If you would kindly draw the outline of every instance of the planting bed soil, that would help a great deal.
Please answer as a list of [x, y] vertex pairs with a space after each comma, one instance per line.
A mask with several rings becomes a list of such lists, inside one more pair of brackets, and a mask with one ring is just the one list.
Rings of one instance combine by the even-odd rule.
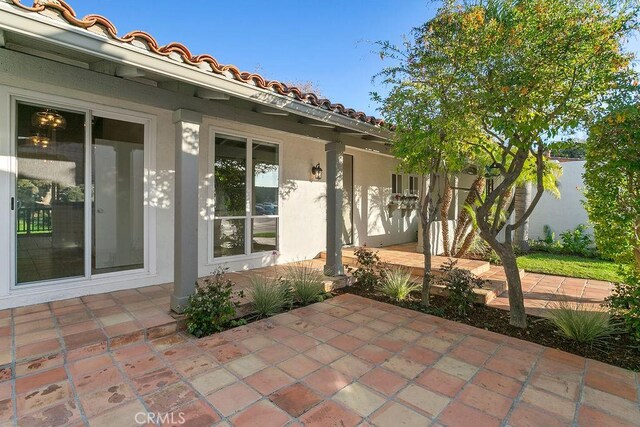
[[528, 328], [524, 330], [510, 325], [508, 311], [476, 304], [466, 317], [460, 317], [446, 306], [447, 298], [431, 295], [431, 308], [425, 308], [421, 303], [419, 294], [413, 294], [406, 300], [402, 302], [395, 302], [379, 292], [356, 284], [333, 291], [336, 295], [349, 293], [410, 309], [426, 313], [505, 335], [539, 344], [544, 346], [561, 350], [623, 368], [640, 372], [640, 343], [634, 341], [628, 333], [619, 333], [601, 345], [584, 345], [568, 339], [558, 334], [552, 324], [544, 318], [528, 315]]

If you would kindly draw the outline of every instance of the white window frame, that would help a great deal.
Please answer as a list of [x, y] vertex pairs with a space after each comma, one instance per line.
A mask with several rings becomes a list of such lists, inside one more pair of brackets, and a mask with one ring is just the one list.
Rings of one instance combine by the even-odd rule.
[[[262, 219], [275, 218], [277, 222], [276, 251], [280, 249], [281, 225], [281, 213], [282, 205], [281, 194], [283, 166], [282, 162], [283, 156], [282, 149], [283, 145], [281, 141], [255, 133], [247, 132], [216, 126], [209, 126], [209, 150], [207, 172], [210, 177], [210, 181], [208, 197], [210, 201], [208, 208], [207, 221], [207, 264], [211, 265], [264, 257], [267, 253], [271, 255], [272, 251], [252, 252], [252, 219]], [[225, 135], [246, 140], [247, 153], [246, 160], [246, 200], [244, 216], [235, 216], [215, 217], [215, 143], [216, 135]], [[278, 146], [278, 190], [277, 195], [278, 215], [253, 215], [251, 207], [253, 186], [253, 161], [252, 154], [254, 141]], [[245, 219], [245, 249], [243, 254], [220, 257], [214, 257], [214, 223], [215, 219]]]
[[[392, 194], [403, 194], [404, 188], [403, 184], [404, 182], [403, 175], [398, 173], [392, 173], [391, 178], [391, 190]], [[393, 188], [394, 184], [396, 188], [396, 190], [394, 193]]]
[[[115, 279], [134, 279], [156, 274], [156, 211], [149, 206], [150, 179], [155, 172], [156, 117], [146, 113], [101, 105], [80, 100], [5, 86], [0, 86], [0, 101], [9, 113], [4, 123], [9, 130], [9, 193], [15, 197], [15, 190], [17, 175], [17, 151], [16, 142], [17, 134], [16, 123], [18, 102], [38, 104], [85, 114], [85, 188], [91, 188], [92, 168], [92, 155], [91, 144], [92, 130], [91, 121], [94, 116], [143, 124], [145, 128], [144, 139], [144, 231], [144, 268], [138, 269], [92, 274], [91, 269], [92, 210], [91, 203], [86, 203], [87, 198], [91, 198], [93, 194], [85, 195], [84, 217], [85, 223], [84, 272], [83, 276], [17, 284], [17, 237], [15, 233], [15, 211], [9, 211], [9, 228], [10, 244], [4, 246], [8, 246], [9, 282], [9, 292], [18, 292], [37, 289], [50, 290], [57, 286], [61, 290], [78, 287], [108, 283]], [[5, 249], [0, 245], [0, 255]]]

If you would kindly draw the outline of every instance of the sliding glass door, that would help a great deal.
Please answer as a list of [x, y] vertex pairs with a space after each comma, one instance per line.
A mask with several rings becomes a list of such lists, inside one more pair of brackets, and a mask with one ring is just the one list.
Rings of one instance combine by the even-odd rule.
[[85, 111], [54, 107], [45, 104], [17, 101], [14, 105], [16, 129], [15, 154], [15, 181], [12, 205], [14, 213], [15, 285], [83, 278], [88, 279], [93, 275], [145, 268], [145, 208], [144, 204], [145, 184], [145, 124], [141, 121], [122, 120]]

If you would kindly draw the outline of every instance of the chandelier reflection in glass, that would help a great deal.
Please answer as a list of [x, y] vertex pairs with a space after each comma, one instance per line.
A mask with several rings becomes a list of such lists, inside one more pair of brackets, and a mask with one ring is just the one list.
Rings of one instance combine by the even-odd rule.
[[36, 130], [35, 135], [29, 137], [29, 141], [33, 146], [47, 148], [55, 138], [55, 132], [58, 130], [65, 130], [67, 123], [65, 118], [55, 110], [46, 108], [45, 110], [34, 113], [31, 118], [31, 124]]

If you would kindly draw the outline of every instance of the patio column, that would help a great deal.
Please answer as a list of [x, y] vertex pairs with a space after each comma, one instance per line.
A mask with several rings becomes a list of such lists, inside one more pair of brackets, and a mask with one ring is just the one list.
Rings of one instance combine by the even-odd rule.
[[324, 271], [327, 276], [338, 276], [344, 274], [342, 259], [342, 232], [343, 176], [343, 156], [345, 148], [344, 144], [338, 143], [329, 143], [325, 145], [326, 157], [326, 185], [327, 215], [326, 262]]
[[181, 312], [187, 301], [189, 295], [195, 291], [195, 283], [198, 277], [198, 179], [199, 135], [202, 118], [201, 113], [182, 109], [173, 112], [173, 121], [175, 125], [175, 204], [174, 227], [174, 289], [171, 298], [171, 309], [176, 312]]

